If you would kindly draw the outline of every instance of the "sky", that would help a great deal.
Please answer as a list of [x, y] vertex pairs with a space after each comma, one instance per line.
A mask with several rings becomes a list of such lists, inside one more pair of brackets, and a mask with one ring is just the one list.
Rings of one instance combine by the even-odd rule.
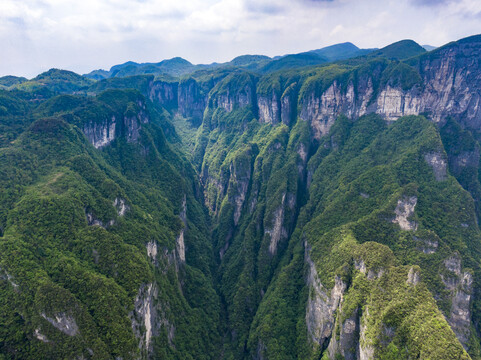
[[272, 56], [307, 51], [342, 42], [349, 41], [362, 48], [382, 47], [401, 39], [412, 39], [419, 43], [437, 46], [468, 36], [481, 33], [481, 0], [476, 0], [0, 0], [0, 75], [15, 75], [30, 78], [53, 67], [74, 71], [81, 74], [100, 68], [108, 70], [111, 66], [128, 61], [145, 62], [156, 62], [178, 56], [185, 58], [195, 64], [230, 61], [234, 57], [244, 54], [261, 54]]

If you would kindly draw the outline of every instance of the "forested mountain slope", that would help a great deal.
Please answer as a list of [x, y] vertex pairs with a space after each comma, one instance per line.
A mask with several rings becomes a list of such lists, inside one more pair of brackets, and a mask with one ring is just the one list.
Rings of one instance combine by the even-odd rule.
[[8, 358], [335, 359], [480, 359], [481, 233], [479, 228], [481, 187], [479, 177], [481, 114], [481, 36], [473, 36], [426, 53], [413, 42], [400, 42], [361, 57], [305, 67], [298, 63], [276, 72], [238, 66], [202, 70], [180, 77], [141, 75], [92, 81], [67, 72], [54, 71], [0, 92], [0, 269], [0, 357]]

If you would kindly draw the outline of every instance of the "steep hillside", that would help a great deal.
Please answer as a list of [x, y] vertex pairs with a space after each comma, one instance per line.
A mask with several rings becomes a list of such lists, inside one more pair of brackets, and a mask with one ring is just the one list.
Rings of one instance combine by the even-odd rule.
[[473, 36], [427, 52], [413, 41], [402, 41], [360, 57], [331, 63], [315, 54], [300, 54], [273, 60], [258, 55], [235, 58], [229, 65], [207, 67], [182, 76], [145, 74], [121, 77], [140, 65], [131, 62], [114, 69], [118, 75], [94, 82], [70, 73], [53, 71], [16, 86], [23, 90], [0, 91], [0, 191], [0, 358], [254, 359], [480, 359], [481, 283], [481, 186], [480, 177], [481, 91], [481, 36]]
[[55, 93], [73, 93], [82, 91], [92, 84], [92, 81], [73, 72], [59, 69], [51, 69], [28, 81], [22, 81], [13, 87], [18, 90], [31, 91], [36, 91], [40, 89], [45, 88]]
[[390, 59], [402, 60], [427, 52], [424, 48], [415, 42], [411, 40], [401, 40], [401, 41], [391, 44], [383, 48], [374, 51], [366, 55], [368, 57], [384, 57]]
[[198, 191], [194, 173], [190, 165], [171, 149], [162, 131], [163, 121], [157, 110], [136, 91], [108, 91], [93, 99], [64, 96], [53, 98], [34, 109], [32, 116], [38, 119], [11, 145], [0, 149], [1, 166], [0, 259], [2, 295], [0, 299], [0, 346], [2, 357], [27, 359], [50, 358], [145, 358], [152, 354], [180, 358], [209, 358], [220, 351], [219, 317], [221, 313], [219, 300], [212, 287], [210, 247], [206, 217], [196, 198]]

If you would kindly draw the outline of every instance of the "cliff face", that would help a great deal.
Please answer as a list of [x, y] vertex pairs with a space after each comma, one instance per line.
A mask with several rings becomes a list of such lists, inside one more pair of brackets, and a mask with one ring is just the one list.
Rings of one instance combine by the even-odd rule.
[[138, 142], [142, 125], [150, 123], [150, 117], [146, 107], [145, 100], [139, 99], [134, 102], [129, 102], [126, 107], [118, 111], [108, 114], [96, 119], [84, 119], [82, 128], [83, 132], [91, 144], [96, 148], [100, 148], [106, 146], [119, 137], [124, 137], [127, 141], [133, 143]]
[[[406, 87], [393, 81], [397, 76], [402, 77], [402, 73], [391, 72], [393, 78], [385, 79], [386, 73], [364, 74], [347, 83], [342, 83], [336, 80], [325, 91], [318, 95], [313, 91], [306, 93], [303, 98], [299, 99], [300, 113], [300, 118], [310, 123], [314, 133], [314, 138], [327, 134], [335, 119], [342, 113], [353, 120], [367, 113], [377, 113], [388, 121], [394, 121], [402, 116], [424, 114], [431, 120], [437, 123], [443, 123], [449, 116], [457, 119], [466, 127], [477, 130], [481, 127], [481, 76], [480, 67], [481, 45], [481, 36], [473, 39], [439, 49], [435, 53], [425, 55], [409, 62], [419, 74], [420, 80], [413, 85]], [[373, 84], [379, 84], [375, 90]]]
[[198, 120], [203, 118], [203, 114], [207, 104], [207, 94], [202, 93], [200, 85], [193, 79], [188, 79], [188, 80], [180, 82], [178, 86], [177, 100], [178, 104], [178, 113], [184, 117], [188, 118], [192, 118]]
[[178, 82], [172, 82], [156, 81], [149, 84], [148, 96], [151, 101], [157, 102], [168, 109], [176, 108], [178, 105], [178, 100], [179, 96], [178, 92], [179, 90], [179, 86]]
[[[386, 69], [386, 65], [379, 64], [369, 71], [352, 70], [351, 75], [345, 79], [334, 79], [320, 94], [316, 88], [304, 92], [298, 97], [298, 84], [294, 82], [285, 84], [279, 89], [266, 92], [253, 89], [251, 85], [219, 92], [214, 89], [211, 93], [201, 91], [201, 87], [196, 80], [192, 79], [176, 83], [153, 82], [150, 87], [149, 98], [169, 108], [178, 107], [178, 113], [184, 117], [202, 119], [204, 111], [208, 104], [213, 108], [221, 108], [230, 113], [236, 106], [243, 107], [255, 104], [254, 109], [260, 122], [274, 125], [281, 122], [287, 125], [295, 123], [296, 111], [299, 107], [299, 117], [310, 124], [313, 132], [313, 137], [317, 139], [328, 133], [336, 118], [342, 114], [353, 120], [365, 114], [376, 113], [388, 121], [394, 121], [403, 116], [425, 114], [431, 121], [443, 123], [449, 116], [458, 119], [468, 128], [477, 129], [481, 128], [481, 74], [480, 70], [481, 38], [475, 37], [445, 47], [411, 60], [402, 66], [391, 66]], [[418, 79], [412, 83], [403, 83], [406, 76]]]
[[94, 122], [86, 123], [83, 128], [83, 132], [91, 144], [96, 148], [100, 148], [107, 145], [111, 142], [116, 138], [116, 119], [113, 115], [111, 119], [106, 119], [102, 122]]

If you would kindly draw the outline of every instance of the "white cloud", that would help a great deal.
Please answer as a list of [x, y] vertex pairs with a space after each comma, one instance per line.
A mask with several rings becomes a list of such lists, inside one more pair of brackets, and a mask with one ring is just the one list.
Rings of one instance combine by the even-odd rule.
[[300, 52], [341, 42], [350, 41], [361, 47], [380, 47], [401, 39], [411, 38], [422, 44], [439, 45], [478, 32], [481, 13], [481, 2], [477, 0], [417, 0], [405, 1], [383, 0], [193, 0], [22, 0], [1, 0], [0, 5], [0, 40], [4, 49], [0, 61], [0, 75], [11, 74], [33, 76], [51, 67], [60, 67], [83, 73], [99, 67], [106, 68], [125, 61], [158, 61], [176, 56], [181, 56], [195, 63], [204, 63], [229, 60], [238, 55], [246, 53], [258, 53], [272, 55]]

